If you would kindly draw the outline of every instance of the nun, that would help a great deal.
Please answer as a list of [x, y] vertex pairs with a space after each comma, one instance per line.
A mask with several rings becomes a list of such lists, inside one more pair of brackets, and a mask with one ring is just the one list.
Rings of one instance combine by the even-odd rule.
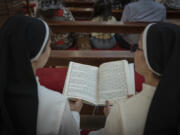
[[157, 24], [149, 24], [145, 29], [140, 38], [138, 47], [135, 53], [135, 68], [138, 73], [144, 76], [145, 80], [142, 91], [138, 93], [132, 97], [123, 102], [117, 101], [110, 110], [108, 104], [108, 102], [105, 110], [108, 115], [107, 118], [106, 123], [104, 128], [94, 132], [90, 132], [89, 135], [154, 135], [179, 135], [180, 133], [179, 129], [180, 129], [180, 85], [179, 86], [180, 80], [179, 78], [180, 74], [180, 60], [179, 62], [180, 54], [180, 27], [174, 24], [159, 23]]
[[43, 67], [46, 63], [50, 54], [50, 30], [47, 24], [42, 20], [29, 17], [18, 16], [11, 17], [5, 22], [0, 31], [0, 134], [3, 135], [79, 135], [80, 133], [79, 124], [80, 126], [80, 120], [79, 113], [83, 103], [79, 100], [72, 104], [73, 112], [70, 108], [69, 103], [65, 97], [59, 93], [46, 88], [40, 85], [38, 79], [35, 75], [36, 69]]

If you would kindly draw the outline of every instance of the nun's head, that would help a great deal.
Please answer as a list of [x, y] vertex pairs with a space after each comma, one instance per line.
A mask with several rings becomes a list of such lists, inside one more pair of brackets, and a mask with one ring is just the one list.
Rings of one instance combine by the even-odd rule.
[[4, 24], [2, 28], [2, 32], [3, 36], [1, 37], [7, 37], [1, 40], [5, 44], [6, 41], [9, 47], [10, 45], [11, 47], [16, 54], [12, 54], [15, 55], [16, 55], [17, 59], [19, 56], [19, 59], [23, 57], [25, 58], [26, 57], [33, 63], [34, 63], [39, 67], [40, 67], [44, 66], [49, 56], [50, 52], [50, 30], [46, 22], [43, 21], [43, 20], [25, 16], [13, 16], [15, 17], [10, 17], [5, 24]]
[[[41, 28], [40, 26], [36, 26], [39, 28], [35, 28], [38, 33], [37, 35], [32, 33], [32, 35], [29, 35], [29, 38], [35, 42], [31, 44], [30, 46], [34, 46], [35, 45], [31, 45], [34, 44], [36, 44], [36, 47], [34, 47], [34, 50], [36, 50], [36, 53], [34, 57], [32, 58], [31, 59], [32, 65], [34, 70], [36, 70], [36, 69], [44, 67], [44, 66], [47, 62], [50, 55], [51, 50], [50, 46], [51, 42], [50, 35], [50, 30], [47, 24], [47, 23], [42, 20], [36, 20], [40, 22]], [[40, 36], [41, 37], [40, 39], [38, 38]], [[37, 37], [35, 37], [36, 35]], [[32, 30], [33, 32], [33, 29]]]
[[180, 32], [180, 28], [177, 25], [164, 23], [160, 23], [156, 24], [149, 24], [141, 35], [139, 42], [138, 47], [135, 54], [135, 61], [136, 71], [142, 75], [146, 78], [148, 76], [157, 77], [163, 75], [167, 68], [172, 58], [172, 56], [177, 49], [176, 47], [178, 47], [177, 45], [179, 42], [178, 33]]

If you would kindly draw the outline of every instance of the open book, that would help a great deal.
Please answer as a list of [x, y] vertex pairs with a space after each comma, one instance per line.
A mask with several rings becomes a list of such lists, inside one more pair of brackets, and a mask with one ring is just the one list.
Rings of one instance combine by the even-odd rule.
[[132, 64], [128, 64], [127, 60], [121, 60], [123, 61], [119, 61], [109, 62], [101, 64], [99, 68], [94, 66], [87, 65], [73, 62], [70, 62], [68, 70], [64, 87], [63, 92], [63, 94], [67, 97], [71, 99], [76, 99], [74, 98], [82, 99], [85, 103], [89, 103], [97, 106], [100, 105], [104, 105], [106, 100], [110, 101], [113, 105], [113, 101], [127, 98], [128, 95], [134, 95], [135, 93], [134, 72], [134, 65]]

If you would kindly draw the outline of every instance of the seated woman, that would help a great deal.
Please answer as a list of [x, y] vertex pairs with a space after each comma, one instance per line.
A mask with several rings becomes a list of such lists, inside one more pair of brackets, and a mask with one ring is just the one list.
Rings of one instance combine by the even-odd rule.
[[[179, 106], [180, 102], [180, 87], [179, 83], [180, 67], [180, 63], [179, 59], [180, 55], [180, 37], [179, 39], [180, 31], [180, 27], [176, 25], [172, 24], [164, 24], [151, 24], [147, 26], [142, 34], [139, 42], [139, 46], [136, 51], [135, 56], [135, 66], [136, 70], [139, 74], [143, 75], [145, 79], [145, 83], [143, 85], [143, 90], [139, 93], [123, 102], [118, 102], [114, 104], [108, 116], [106, 121], [105, 128], [98, 131], [92, 132], [88, 134], [92, 135], [156, 135], [179, 135], [178, 127], [180, 123], [179, 119], [180, 115], [180, 110]], [[108, 104], [107, 105], [106, 110], [109, 110], [110, 110]], [[106, 115], [108, 112], [106, 111]]]
[[80, 133], [79, 125], [80, 121], [79, 113], [83, 104], [79, 99], [76, 103], [71, 103], [71, 113], [69, 104], [67, 100], [64, 96], [59, 93], [46, 88], [40, 85], [37, 77], [35, 77], [35, 73], [37, 68], [43, 67], [46, 63], [50, 54], [50, 31], [48, 25], [43, 21], [35, 18], [19, 16], [15, 16], [8, 19], [2, 27], [0, 33], [0, 97], [0, 112], [1, 110], [0, 119], [0, 134], [12, 135], [16, 134], [21, 135], [51, 135], [79, 135]]
[[[153, 1], [155, 0], [138, 0], [138, 1], [127, 4], [123, 10], [123, 11], [121, 19], [121, 23], [141, 22], [151, 23], [152, 22], [165, 22], [166, 18], [166, 9], [164, 5], [156, 2]], [[133, 34], [134, 33], [130, 34], [116, 34], [115, 36], [117, 41], [122, 48], [131, 49], [132, 49], [132, 52], [135, 49], [138, 43], [139, 37], [141, 35], [137, 34]]]
[[[116, 22], [115, 16], [114, 18], [111, 14], [111, 2], [108, 0], [98, 0], [95, 5], [94, 8], [94, 12], [92, 20], [94, 22], [100, 22], [104, 21], [109, 22]], [[112, 33], [92, 33], [91, 36], [90, 40], [91, 42], [92, 47], [99, 49], [110, 49], [114, 47], [115, 47], [116, 43], [116, 41], [114, 35], [116, 34]]]
[[[75, 20], [71, 13], [69, 9], [65, 8], [63, 4], [63, 0], [41, 0], [39, 1], [38, 10], [38, 15], [47, 21], [73, 21]], [[52, 36], [52, 49], [60, 50], [67, 49], [73, 46], [74, 44], [75, 35], [72, 33], [59, 33], [57, 34], [53, 33]]]

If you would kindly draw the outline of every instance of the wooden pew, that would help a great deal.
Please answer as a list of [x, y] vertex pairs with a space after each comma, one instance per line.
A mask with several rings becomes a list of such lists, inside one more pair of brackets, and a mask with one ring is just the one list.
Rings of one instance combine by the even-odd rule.
[[[97, 51], [93, 50], [65, 50], [53, 50], [51, 54], [51, 56], [47, 64], [47, 66], [67, 66], [70, 60], [71, 61], [75, 61], [81, 63], [93, 65], [98, 66], [102, 63], [104, 62], [116, 60], [126, 59], [130, 62], [133, 62], [133, 55], [131, 52], [127, 51], [110, 51], [106, 50], [102, 51], [98, 50]], [[128, 34], [135, 33], [141, 33], [148, 24], [149, 23], [128, 23], [124, 24], [116, 23], [95, 22], [81, 21], [77, 21], [73, 22], [69, 21], [63, 21], [59, 22], [48, 22], [49, 26], [51, 27], [52, 31], [56, 33], [65, 32], [84, 32], [88, 33], [95, 32], [99, 32], [110, 33], [108, 32], [117, 33], [124, 33]], [[180, 21], [169, 20], [168, 22], [171, 23], [179, 24], [180, 26]]]
[[129, 51], [108, 51], [90, 50], [75, 50], [77, 51], [71, 50], [60, 50], [62, 51], [56, 50], [52, 50], [51, 53], [50, 57], [46, 65], [46, 67], [64, 66], [67, 67], [70, 61], [79, 62], [79, 63], [88, 64], [96, 66], [98, 66], [103, 63], [105, 62], [112, 61], [121, 60], [125, 59], [129, 61], [129, 62], [133, 62], [134, 54]]
[[180, 10], [171, 9], [167, 9], [167, 12], [166, 13], [167, 19], [180, 19]]
[[108, 32], [119, 33], [129, 34], [132, 33], [141, 33], [144, 29], [149, 23], [125, 23], [125, 24], [118, 22], [113, 22], [115, 23], [109, 22], [100, 22], [82, 21], [73, 21], [75, 22], [69, 21], [60, 21], [58, 22], [48, 22], [49, 26], [51, 27], [52, 31], [56, 33], [65, 32], [83, 32], [88, 33], [95, 32], [110, 33]]
[[[93, 8], [72, 7], [68, 7], [68, 8], [72, 13], [76, 20], [83, 19], [81, 20], [86, 20], [90, 19], [91, 15], [92, 17], [93, 12]], [[167, 9], [167, 14], [166, 12], [167, 19], [180, 19], [180, 10], [171, 9]], [[112, 15], [116, 17], [116, 19], [120, 20], [123, 12], [123, 9], [113, 9], [112, 11]]]
[[65, 0], [64, 3], [66, 7], [82, 7], [86, 8], [89, 7], [93, 7], [95, 3], [95, 0]]

